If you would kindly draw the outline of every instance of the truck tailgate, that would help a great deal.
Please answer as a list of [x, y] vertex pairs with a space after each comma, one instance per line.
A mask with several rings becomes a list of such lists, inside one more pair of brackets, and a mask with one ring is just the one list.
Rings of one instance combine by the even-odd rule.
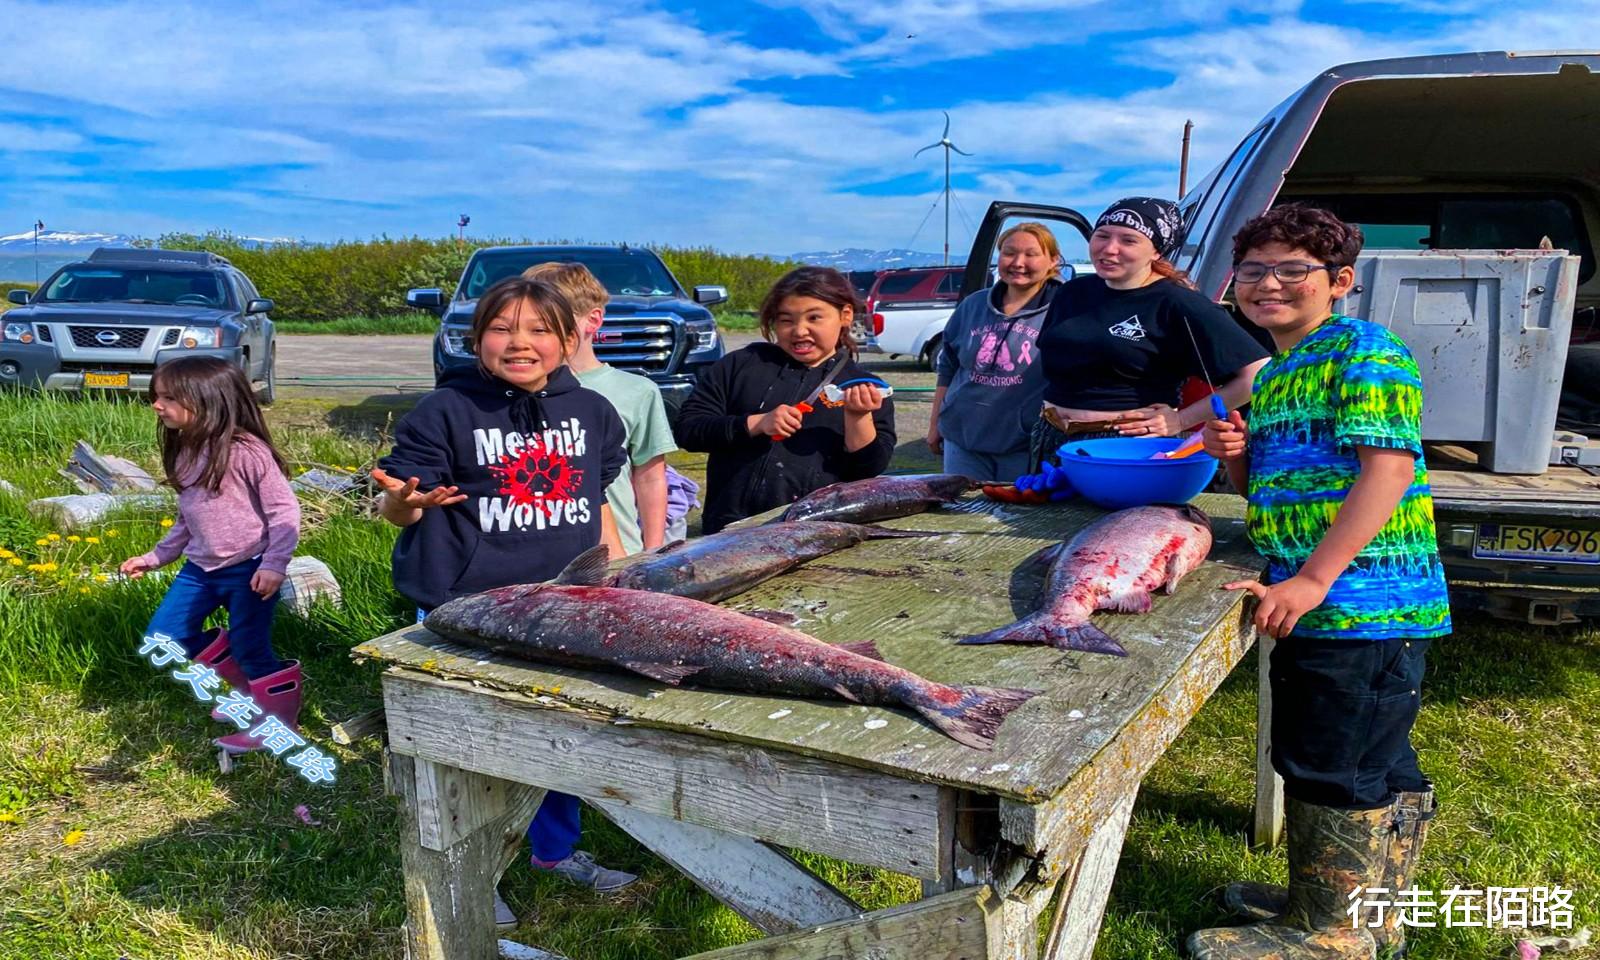
[[1557, 520], [1589, 521], [1600, 526], [1600, 478], [1574, 466], [1551, 466], [1544, 475], [1526, 476], [1490, 473], [1478, 467], [1476, 455], [1464, 447], [1451, 444], [1427, 444], [1426, 456], [1436, 513], [1452, 519], [1502, 520], [1521, 517]]

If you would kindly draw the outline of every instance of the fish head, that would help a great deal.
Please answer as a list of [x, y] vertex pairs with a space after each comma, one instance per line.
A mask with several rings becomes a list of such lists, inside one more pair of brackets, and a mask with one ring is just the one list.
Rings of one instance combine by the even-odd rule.
[[955, 499], [968, 491], [979, 487], [980, 483], [972, 478], [956, 474], [935, 474], [928, 477], [926, 482], [929, 489], [934, 494], [950, 499]]

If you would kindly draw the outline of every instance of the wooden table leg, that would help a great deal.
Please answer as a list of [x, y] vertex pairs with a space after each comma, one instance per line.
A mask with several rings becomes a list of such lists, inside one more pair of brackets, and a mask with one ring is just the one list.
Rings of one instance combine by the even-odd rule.
[[1258, 716], [1256, 754], [1256, 789], [1254, 819], [1254, 845], [1270, 849], [1278, 845], [1282, 837], [1284, 796], [1282, 779], [1271, 766], [1270, 748], [1272, 699], [1269, 675], [1271, 654], [1277, 641], [1269, 635], [1258, 631], [1256, 635], [1258, 648]]
[[780, 934], [854, 917], [864, 912], [857, 903], [781, 851], [759, 841], [688, 823], [644, 813], [622, 804], [593, 801], [593, 806], [657, 855], [697, 882], [700, 886], [767, 934]]
[[1043, 955], [1044, 960], [1089, 960], [1092, 956], [1134, 805], [1135, 795], [1127, 795], [1096, 830], [1072, 869], [1061, 881], [1062, 890]]
[[413, 757], [389, 753], [390, 781], [402, 804], [400, 847], [408, 918], [405, 934], [407, 960], [493, 960], [498, 954], [493, 914], [493, 892], [508, 851], [517, 844], [545, 792], [542, 788], [501, 780]]

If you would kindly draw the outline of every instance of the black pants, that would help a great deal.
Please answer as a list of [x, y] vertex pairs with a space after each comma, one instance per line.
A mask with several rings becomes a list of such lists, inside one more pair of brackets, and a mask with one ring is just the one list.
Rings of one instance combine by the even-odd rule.
[[1039, 473], [1045, 463], [1055, 466], [1059, 465], [1060, 459], [1058, 452], [1060, 446], [1071, 440], [1081, 440], [1117, 437], [1122, 435], [1114, 430], [1109, 430], [1077, 433], [1069, 436], [1042, 416], [1036, 419], [1030, 433], [1029, 444], [1029, 473]]
[[1417, 716], [1428, 640], [1340, 641], [1290, 636], [1277, 642], [1271, 657], [1271, 758], [1274, 769], [1284, 778], [1286, 794], [1308, 804], [1347, 809], [1374, 809], [1388, 804], [1396, 792], [1429, 789], [1409, 737]]

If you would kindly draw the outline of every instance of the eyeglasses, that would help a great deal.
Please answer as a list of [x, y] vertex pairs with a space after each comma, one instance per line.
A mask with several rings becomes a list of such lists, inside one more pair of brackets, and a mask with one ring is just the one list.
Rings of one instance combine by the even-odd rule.
[[1270, 265], [1247, 261], [1239, 264], [1235, 267], [1234, 275], [1237, 282], [1248, 284], [1260, 283], [1270, 272], [1280, 283], [1291, 284], [1303, 282], [1316, 270], [1328, 270], [1332, 272], [1338, 268], [1323, 264], [1309, 264], [1297, 262], [1287, 262]]

